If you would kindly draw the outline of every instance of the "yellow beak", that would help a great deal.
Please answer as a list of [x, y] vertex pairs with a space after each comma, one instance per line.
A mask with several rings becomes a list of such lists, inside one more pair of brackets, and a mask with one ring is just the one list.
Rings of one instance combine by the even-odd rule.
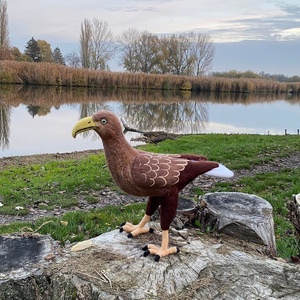
[[72, 135], [75, 139], [77, 135], [77, 134], [93, 129], [94, 129], [97, 127], [92, 118], [93, 117], [87, 117], [78, 121], [73, 128], [72, 133]]

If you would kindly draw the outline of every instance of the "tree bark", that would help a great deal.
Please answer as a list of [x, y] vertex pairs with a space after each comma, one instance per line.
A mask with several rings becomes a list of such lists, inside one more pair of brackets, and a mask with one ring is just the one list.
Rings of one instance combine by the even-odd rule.
[[[238, 193], [210, 193], [203, 196], [203, 203], [206, 214], [203, 218], [207, 224], [214, 225], [219, 231], [235, 236], [235, 239], [222, 234], [214, 235], [202, 234], [199, 228], [193, 228], [178, 230], [170, 228], [170, 245], [179, 247], [180, 253], [161, 258], [157, 263], [151, 254], [144, 258], [142, 248], [150, 242], [160, 246], [161, 238], [159, 222], [152, 222], [148, 225], [155, 229], [154, 233], [145, 234], [129, 239], [126, 233], [115, 230], [86, 241], [79, 252], [72, 252], [74, 245], [62, 248], [49, 237], [20, 237], [8, 236], [0, 238], [0, 300], [11, 300], [94, 299], [252, 299], [278, 299], [293, 300], [300, 299], [300, 275], [299, 268], [291, 264], [273, 259], [263, 254], [266, 247], [252, 242], [260, 242], [275, 250], [272, 214], [272, 208], [268, 202], [254, 195]], [[190, 216], [197, 210], [194, 202], [183, 198], [179, 202], [178, 214]]]
[[[151, 223], [151, 227], [155, 228], [157, 233], [143, 235], [129, 240], [126, 233], [115, 230], [91, 239], [92, 246], [80, 252], [70, 252], [70, 248], [60, 249], [53, 245], [47, 251], [55, 254], [53, 259], [46, 260], [42, 257], [52, 257], [44, 251], [39, 262], [27, 263], [18, 269], [9, 270], [5, 272], [0, 271], [0, 300], [21, 300], [92, 299], [207, 299], [275, 299], [295, 300], [300, 298], [300, 277], [299, 268], [290, 264], [274, 260], [257, 253], [257, 247], [248, 242], [241, 245], [232, 246], [230, 239], [226, 240], [213, 239], [205, 235], [199, 235], [199, 229], [192, 229], [179, 231], [173, 230], [170, 235], [170, 244], [180, 247], [180, 253], [161, 258], [159, 262], [155, 262], [153, 256], [143, 257], [142, 247], [149, 242], [160, 244], [161, 238], [158, 223]], [[22, 272], [25, 267], [26, 273]]]
[[291, 222], [295, 228], [296, 231], [300, 238], [300, 194], [296, 194], [298, 195], [293, 195], [293, 201], [288, 202], [289, 216]]

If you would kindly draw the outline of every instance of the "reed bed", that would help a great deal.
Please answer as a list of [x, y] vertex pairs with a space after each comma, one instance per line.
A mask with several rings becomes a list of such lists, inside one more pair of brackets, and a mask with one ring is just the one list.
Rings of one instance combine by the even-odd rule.
[[169, 75], [120, 72], [113, 72], [73, 68], [57, 64], [49, 63], [38, 63], [7, 61], [0, 61], [0, 83], [7, 84], [39, 85], [52, 86], [81, 87], [91, 87], [99, 89], [141, 89], [187, 91], [234, 93], [296, 94], [300, 95], [300, 82], [290, 83], [278, 82], [273, 80], [254, 78], [233, 78], [211, 77], [193, 77]]

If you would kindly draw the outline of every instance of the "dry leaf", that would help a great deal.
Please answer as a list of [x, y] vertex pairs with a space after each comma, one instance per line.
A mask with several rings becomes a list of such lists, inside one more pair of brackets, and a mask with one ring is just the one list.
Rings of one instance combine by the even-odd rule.
[[94, 243], [90, 240], [86, 240], [88, 241], [83, 241], [78, 243], [71, 248], [71, 251], [74, 252], [81, 251], [86, 249], [92, 246], [93, 244]]

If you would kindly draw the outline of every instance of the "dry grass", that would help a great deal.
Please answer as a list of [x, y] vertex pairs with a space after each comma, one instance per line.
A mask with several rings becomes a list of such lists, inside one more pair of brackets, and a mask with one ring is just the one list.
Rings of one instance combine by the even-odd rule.
[[21, 84], [74, 87], [90, 87], [116, 89], [120, 88], [125, 89], [133, 89], [172, 90], [177, 90], [233, 93], [245, 93], [300, 94], [300, 82], [290, 83], [284, 83], [266, 79], [250, 78], [233, 78], [211, 77], [193, 77], [137, 73], [113, 72], [73, 68], [51, 63], [36, 63], [9, 61], [0, 61], [0, 83], [11, 84]]

